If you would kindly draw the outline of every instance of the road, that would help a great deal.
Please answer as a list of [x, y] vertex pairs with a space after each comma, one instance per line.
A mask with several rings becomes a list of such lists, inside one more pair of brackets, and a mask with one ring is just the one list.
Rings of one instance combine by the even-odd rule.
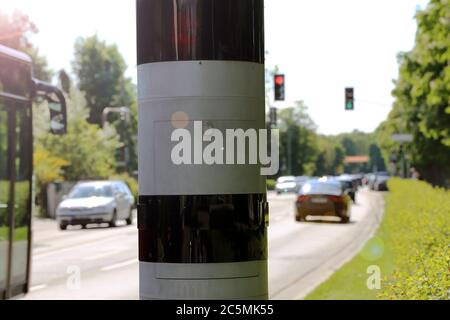
[[[23, 299], [138, 299], [137, 229], [135, 224], [131, 226], [122, 225], [114, 229], [106, 228], [70, 229], [63, 232], [58, 230], [55, 222], [50, 220], [35, 220], [33, 228], [34, 232], [34, 244], [32, 266], [32, 283], [30, 293]], [[271, 299], [301, 299], [357, 253], [365, 242], [375, 231], [381, 218], [383, 205], [383, 198], [381, 194], [363, 190], [357, 193], [357, 204], [352, 206], [352, 221], [348, 224], [342, 224], [329, 220], [311, 221], [303, 223], [295, 222], [293, 214], [295, 196], [269, 193], [268, 198], [270, 207], [269, 246], [269, 286]]]

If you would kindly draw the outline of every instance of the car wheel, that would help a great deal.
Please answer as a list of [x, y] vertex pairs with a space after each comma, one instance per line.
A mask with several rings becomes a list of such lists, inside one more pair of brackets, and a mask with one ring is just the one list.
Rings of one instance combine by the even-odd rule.
[[109, 223], [109, 227], [111, 227], [112, 228], [117, 226], [117, 213], [115, 209], [114, 210], [113, 215], [111, 221]]
[[67, 229], [67, 225], [65, 224], [61, 224], [63, 223], [59, 224], [59, 229], [62, 230], [66, 230]]
[[131, 225], [132, 223], [132, 209], [130, 206], [129, 215], [127, 219], [126, 218], [126, 223], [127, 225]]
[[350, 217], [346, 216], [345, 217], [341, 217], [341, 223], [344, 223], [345, 224], [350, 222]]
[[296, 221], [299, 222], [305, 222], [306, 220], [306, 218], [302, 216], [296, 216]]
[[86, 229], [87, 228], [87, 224], [81, 224], [82, 229]]

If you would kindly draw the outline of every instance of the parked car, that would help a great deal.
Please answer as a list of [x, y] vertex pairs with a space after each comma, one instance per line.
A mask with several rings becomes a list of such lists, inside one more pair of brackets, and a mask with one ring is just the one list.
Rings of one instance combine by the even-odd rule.
[[368, 173], [366, 174], [365, 174], [362, 180], [362, 185], [365, 186], [370, 186], [370, 183], [373, 178], [374, 180], [374, 174], [372, 173]]
[[275, 190], [277, 194], [286, 193], [296, 193], [297, 191], [297, 184], [296, 177], [292, 176], [283, 176], [278, 178], [276, 183]]
[[352, 179], [352, 180], [356, 186], [357, 189], [363, 185], [363, 179], [365, 175], [361, 173], [356, 173], [358, 174], [354, 174], [350, 175]]
[[306, 176], [297, 176], [296, 179], [296, 193], [298, 193], [306, 182], [310, 180], [311, 180], [311, 178]]
[[344, 193], [348, 195], [355, 204], [356, 194], [358, 183], [350, 176], [343, 175], [337, 178], [337, 179], [340, 183]]
[[56, 211], [58, 223], [61, 230], [65, 230], [68, 225], [81, 225], [84, 229], [88, 223], [108, 223], [110, 227], [115, 227], [118, 220], [125, 220], [128, 225], [132, 224], [132, 211], [134, 207], [134, 199], [127, 185], [121, 181], [92, 181], [88, 182], [80, 182], [75, 185], [70, 192], [58, 206]]
[[[378, 190], [376, 188], [378, 181], [386, 183], [389, 178], [390, 178], [390, 174], [388, 172], [384, 172], [378, 172], [373, 175], [371, 180], [369, 182], [369, 186], [371, 190]], [[386, 191], [387, 189], [387, 184], [386, 186]]]
[[380, 191], [388, 191], [387, 181], [391, 178], [388, 176], [379, 176], [375, 181], [373, 186], [373, 190]]
[[296, 221], [306, 221], [307, 216], [335, 216], [340, 218], [343, 223], [347, 223], [350, 221], [349, 204], [351, 200], [349, 196], [344, 191], [339, 182], [335, 180], [326, 179], [320, 180], [307, 181], [298, 194], [296, 202]]

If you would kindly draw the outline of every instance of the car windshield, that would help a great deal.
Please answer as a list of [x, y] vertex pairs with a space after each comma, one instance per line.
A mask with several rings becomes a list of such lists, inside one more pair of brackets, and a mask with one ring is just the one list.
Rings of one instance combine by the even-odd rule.
[[341, 186], [339, 183], [320, 182], [308, 182], [302, 187], [301, 192], [303, 194], [314, 194], [335, 195], [339, 195], [342, 193]]
[[81, 185], [75, 187], [68, 197], [72, 199], [77, 198], [102, 197], [111, 197], [113, 196], [111, 187], [107, 185]]

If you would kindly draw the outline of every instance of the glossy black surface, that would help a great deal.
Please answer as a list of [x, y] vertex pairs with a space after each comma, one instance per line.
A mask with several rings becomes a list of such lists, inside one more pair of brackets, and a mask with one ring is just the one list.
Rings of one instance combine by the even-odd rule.
[[221, 60], [246, 61], [264, 63], [264, 4], [262, 0], [137, 0], [137, 26], [138, 64], [165, 61], [205, 60]]
[[11, 94], [28, 99], [31, 98], [32, 90], [31, 73], [32, 73], [30, 65], [22, 61], [11, 58], [11, 57], [0, 55], [0, 94], [2, 93]]
[[265, 195], [261, 194], [255, 195], [246, 195], [184, 196], [139, 196], [138, 215], [139, 243], [139, 261], [173, 263], [214, 263], [237, 262], [267, 260], [267, 231], [266, 222], [268, 218], [268, 207]]
[[[30, 227], [31, 217], [31, 189], [32, 167], [32, 127], [31, 102], [26, 103], [0, 97], [0, 249], [0, 275], [0, 295], [0, 299], [11, 297], [18, 293], [25, 293], [29, 277], [29, 251], [31, 239]], [[16, 293], [21, 287], [24, 291]], [[20, 233], [25, 237], [16, 237]]]

